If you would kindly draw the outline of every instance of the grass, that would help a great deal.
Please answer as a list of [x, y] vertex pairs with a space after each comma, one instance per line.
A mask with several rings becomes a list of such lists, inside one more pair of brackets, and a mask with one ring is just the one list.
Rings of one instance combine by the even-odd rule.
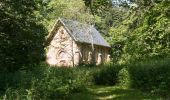
[[88, 90], [81, 93], [75, 93], [70, 95], [68, 99], [69, 100], [163, 100], [163, 99], [157, 96], [154, 96], [147, 93], [142, 92], [138, 90], [132, 89], [123, 88], [118, 86], [93, 86], [86, 89]]

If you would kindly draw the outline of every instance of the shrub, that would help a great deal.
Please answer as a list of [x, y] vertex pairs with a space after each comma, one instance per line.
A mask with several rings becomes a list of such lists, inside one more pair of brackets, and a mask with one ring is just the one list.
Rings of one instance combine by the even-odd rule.
[[36, 68], [29, 71], [18, 71], [15, 73], [4, 73], [4, 77], [8, 78], [7, 79], [3, 78], [0, 76], [4, 81], [6, 83], [0, 83], [1, 86], [5, 86], [5, 88], [3, 88], [3, 91], [5, 91], [1, 99], [3, 98], [8, 99], [12, 98], [13, 99], [28, 99], [28, 98], [37, 100], [41, 99], [45, 100], [54, 99], [62, 99], [66, 98], [68, 94], [75, 92], [79, 92], [84, 90], [86, 85], [90, 84], [89, 80], [91, 80], [91, 75], [89, 68], [58, 68], [50, 67], [46, 65], [41, 65], [40, 67], [36, 67]]
[[152, 61], [139, 64], [131, 65], [129, 68], [130, 76], [132, 80], [132, 87], [139, 88], [146, 91], [147, 90], [152, 92], [153, 93], [157, 93], [164, 96], [169, 95], [170, 85], [170, 59], [164, 59], [162, 60]]
[[[7, 3], [6, 0], [2, 0], [4, 1], [1, 1], [2, 6], [1, 4], [0, 15], [0, 26], [1, 24], [0, 31], [0, 70], [7, 70], [13, 72], [14, 72], [20, 69], [24, 66], [29, 68], [28, 64], [39, 64], [44, 58], [43, 53], [44, 55], [44, 44], [45, 40], [44, 38], [46, 33], [48, 33], [46, 28], [45, 27], [42, 23], [42, 19], [39, 19], [39, 15], [34, 13], [37, 11], [38, 13], [40, 10], [39, 6], [43, 4], [38, 0], [21, 1], [9, 0]], [[12, 14], [10, 15], [6, 14], [8, 13]], [[7, 18], [9, 20], [4, 20]]]
[[131, 83], [130, 79], [130, 75], [128, 69], [125, 67], [121, 69], [118, 74], [118, 83], [121, 87], [128, 88], [130, 85], [130, 81]]
[[96, 71], [94, 74], [94, 83], [98, 85], [115, 85], [118, 81], [118, 73], [121, 68], [120, 66], [116, 65], [110, 66], [112, 65], [103, 65], [105, 66], [101, 66], [100, 70]]

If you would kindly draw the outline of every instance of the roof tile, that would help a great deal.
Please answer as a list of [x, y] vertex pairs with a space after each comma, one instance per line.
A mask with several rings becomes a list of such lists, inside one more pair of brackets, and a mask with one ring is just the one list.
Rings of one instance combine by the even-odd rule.
[[93, 44], [107, 47], [111, 47], [110, 46], [106, 41], [101, 35], [93, 26], [86, 24], [81, 23], [76, 21], [63, 19], [63, 18], [58, 19], [61, 21], [68, 30], [70, 35], [72, 35], [73, 38], [74, 36], [75, 41], [77, 41], [83, 43], [87, 43], [92, 44], [93, 42]]

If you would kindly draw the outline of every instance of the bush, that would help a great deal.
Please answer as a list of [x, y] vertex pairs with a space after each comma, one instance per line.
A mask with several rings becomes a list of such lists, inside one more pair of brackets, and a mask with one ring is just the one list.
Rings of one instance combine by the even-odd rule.
[[8, 99], [28, 99], [28, 98], [37, 100], [42, 99], [42, 100], [57, 99], [62, 99], [66, 98], [68, 94], [75, 92], [79, 92], [84, 90], [87, 85], [92, 83], [87, 82], [91, 80], [90, 70], [85, 68], [58, 68], [50, 67], [46, 65], [41, 65], [40, 67], [36, 67], [36, 69], [33, 69], [29, 71], [18, 71], [15, 73], [4, 73], [4, 78], [0, 77], [4, 82], [5, 83], [0, 83], [1, 86], [4, 86], [2, 93], [4, 90], [4, 94], [2, 96], [3, 98]]
[[128, 69], [125, 67], [121, 69], [118, 74], [118, 83], [121, 87], [128, 88], [130, 85], [131, 80], [130, 79], [130, 75]]
[[170, 59], [164, 59], [160, 61], [159, 60], [155, 61], [151, 61], [146, 63], [146, 62], [144, 63], [132, 65], [129, 68], [130, 76], [132, 80], [132, 87], [139, 88], [146, 91], [147, 90], [153, 93], [157, 93], [164, 96], [169, 95], [170, 89]]
[[[38, 13], [40, 10], [39, 5], [43, 6], [41, 2], [38, 0], [32, 0], [26, 1], [22, 0], [22, 1], [9, 0], [9, 1], [4, 0], [0, 3], [4, 5], [1, 5], [0, 14], [0, 70], [2, 70], [14, 72], [20, 69], [24, 66], [29, 68], [29, 66], [27, 65], [34, 64], [39, 64], [44, 58], [44, 45], [43, 45], [45, 41], [44, 36], [45, 38], [46, 33], [48, 33], [47, 28], [46, 30], [44, 26], [42, 23], [42, 19], [40, 20]], [[37, 14], [34, 13], [37, 11]], [[10, 13], [11, 15], [7, 14]]]
[[[87, 71], [81, 71], [81, 69], [63, 68], [49, 68], [45, 74], [45, 78], [39, 81], [35, 82], [35, 84], [33, 84], [33, 86], [34, 92], [33, 90], [35, 96], [33, 97], [45, 99], [51, 98], [50, 99], [60, 98], [64, 98], [70, 93], [77, 92], [81, 91], [85, 89], [86, 81], [87, 81], [88, 73], [85, 72]], [[37, 96], [39, 97], [36, 97]]]
[[118, 83], [118, 73], [121, 68], [120, 66], [116, 65], [110, 66], [112, 65], [103, 65], [105, 66], [101, 66], [100, 70], [96, 71], [94, 74], [94, 83], [98, 85], [116, 85], [114, 84]]

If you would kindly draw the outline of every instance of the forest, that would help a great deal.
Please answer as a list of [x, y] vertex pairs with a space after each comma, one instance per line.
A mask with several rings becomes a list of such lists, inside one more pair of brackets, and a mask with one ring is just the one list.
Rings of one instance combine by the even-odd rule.
[[[0, 0], [0, 100], [169, 100], [170, 98], [170, 0]], [[45, 54], [46, 50], [45, 47], [46, 37], [52, 28], [55, 22], [58, 18], [62, 18], [79, 21], [79, 22], [94, 25], [95, 27], [108, 42], [111, 46], [111, 50], [112, 62], [99, 65], [81, 65], [71, 68], [52, 67], [45, 63]]]

